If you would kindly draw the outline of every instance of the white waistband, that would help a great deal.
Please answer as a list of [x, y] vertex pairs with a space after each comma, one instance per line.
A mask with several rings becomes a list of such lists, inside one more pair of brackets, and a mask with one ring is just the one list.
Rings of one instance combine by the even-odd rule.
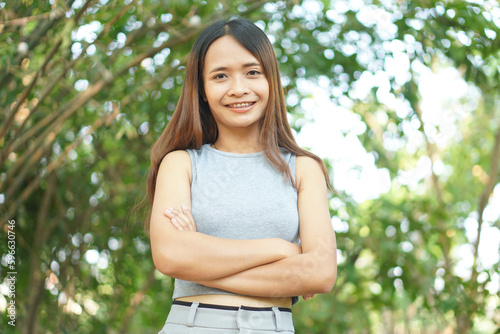
[[183, 325], [191, 327], [208, 327], [224, 329], [248, 329], [278, 331], [289, 331], [294, 332], [292, 312], [280, 311], [278, 307], [274, 307], [270, 310], [249, 310], [241, 308], [237, 310], [216, 309], [212, 308], [199, 307], [199, 303], [195, 302], [190, 306], [179, 305], [173, 304], [166, 322], [170, 323]]

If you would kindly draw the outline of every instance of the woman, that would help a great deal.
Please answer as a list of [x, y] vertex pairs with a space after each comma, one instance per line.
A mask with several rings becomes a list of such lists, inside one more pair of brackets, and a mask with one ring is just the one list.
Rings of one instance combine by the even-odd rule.
[[294, 333], [290, 306], [302, 295], [306, 300], [318, 293], [327, 293], [332, 289], [336, 278], [336, 242], [330, 219], [327, 198], [328, 177], [324, 166], [318, 157], [298, 147], [287, 122], [285, 101], [274, 51], [267, 37], [258, 27], [246, 20], [233, 20], [213, 24], [203, 31], [193, 45], [186, 70], [186, 77], [177, 107], [166, 129], [152, 148], [148, 192], [152, 206], [149, 229], [153, 261], [160, 272], [175, 278], [174, 301], [162, 333]]

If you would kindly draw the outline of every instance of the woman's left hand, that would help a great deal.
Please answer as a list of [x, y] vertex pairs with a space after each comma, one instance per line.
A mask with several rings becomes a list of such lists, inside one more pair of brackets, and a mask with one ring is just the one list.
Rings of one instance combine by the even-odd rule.
[[307, 295], [303, 295], [302, 297], [304, 301], [309, 301], [307, 300], [311, 299], [315, 297], [315, 294], [305, 294]]
[[196, 232], [196, 224], [190, 210], [185, 206], [181, 206], [181, 211], [173, 208], [167, 208], [164, 213], [165, 216], [170, 219], [171, 223], [179, 230], [184, 231], [192, 231]]

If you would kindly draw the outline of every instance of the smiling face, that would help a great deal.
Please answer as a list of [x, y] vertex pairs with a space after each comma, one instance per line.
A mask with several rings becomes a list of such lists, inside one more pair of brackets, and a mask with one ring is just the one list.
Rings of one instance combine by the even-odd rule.
[[243, 129], [258, 133], [260, 129], [260, 122], [266, 110], [269, 97], [269, 84], [262, 66], [253, 54], [242, 46], [232, 36], [224, 36], [213, 42], [206, 53], [203, 75], [204, 89], [206, 98], [213, 116], [217, 124], [220, 134], [227, 130]]

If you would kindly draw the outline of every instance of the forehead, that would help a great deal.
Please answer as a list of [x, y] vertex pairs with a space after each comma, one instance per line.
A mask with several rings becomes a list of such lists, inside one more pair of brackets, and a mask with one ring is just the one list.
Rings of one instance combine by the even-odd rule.
[[240, 44], [231, 36], [223, 36], [212, 43], [209, 48], [205, 57], [204, 72], [206, 73], [216, 68], [232, 68], [236, 69], [244, 66], [245, 64], [254, 63], [261, 64], [254, 55]]

